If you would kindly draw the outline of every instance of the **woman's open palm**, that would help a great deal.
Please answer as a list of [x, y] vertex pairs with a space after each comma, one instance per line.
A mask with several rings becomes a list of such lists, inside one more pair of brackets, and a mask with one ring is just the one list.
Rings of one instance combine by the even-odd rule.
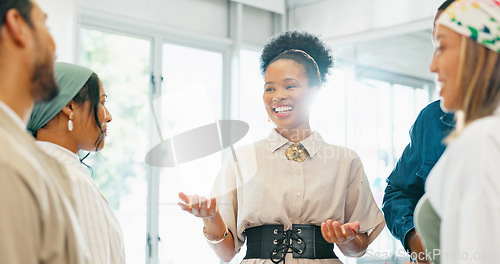
[[181, 200], [178, 204], [181, 208], [181, 209], [194, 215], [194, 216], [206, 219], [215, 217], [217, 215], [218, 211], [217, 203], [215, 198], [207, 199], [206, 197], [195, 195], [187, 195], [180, 191], [179, 196]]
[[356, 221], [352, 223], [347, 223], [343, 225], [336, 221], [333, 221], [329, 219], [321, 224], [321, 228], [322, 234], [325, 240], [330, 243], [342, 244], [350, 241], [354, 239], [359, 230], [360, 222]]

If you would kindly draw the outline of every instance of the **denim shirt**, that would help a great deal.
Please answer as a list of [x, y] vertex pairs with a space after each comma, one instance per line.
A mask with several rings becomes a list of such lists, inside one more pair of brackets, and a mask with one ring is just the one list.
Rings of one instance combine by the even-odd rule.
[[427, 176], [446, 148], [442, 140], [450, 133], [454, 126], [453, 114], [448, 114], [443, 112], [440, 107], [440, 100], [431, 103], [422, 110], [410, 130], [410, 142], [406, 147], [401, 157], [397, 163], [394, 169], [387, 179], [387, 185], [384, 196], [382, 209], [385, 215], [387, 226], [393, 235], [402, 242], [403, 246], [408, 250], [405, 244], [405, 237], [414, 227], [413, 215], [416, 206], [419, 200], [424, 194], [424, 187]]

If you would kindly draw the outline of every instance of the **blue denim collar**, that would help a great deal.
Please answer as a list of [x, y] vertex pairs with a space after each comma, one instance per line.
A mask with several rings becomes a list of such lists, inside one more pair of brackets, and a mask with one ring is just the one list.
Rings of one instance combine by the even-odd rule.
[[454, 119], [454, 114], [450, 113], [444, 113], [440, 118], [441, 122], [450, 127], [455, 127], [455, 123], [456, 123]]

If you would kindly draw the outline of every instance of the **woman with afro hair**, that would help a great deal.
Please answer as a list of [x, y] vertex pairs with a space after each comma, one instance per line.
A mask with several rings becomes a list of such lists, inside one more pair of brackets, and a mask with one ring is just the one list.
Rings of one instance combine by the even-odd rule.
[[195, 195], [178, 194], [181, 200], [179, 204], [183, 210], [203, 219], [205, 237], [218, 256], [224, 261], [228, 262], [239, 252], [246, 239], [247, 249], [243, 263], [341, 263], [333, 251], [335, 244], [346, 256], [359, 257], [365, 253], [367, 247], [381, 231], [385, 224], [383, 215], [374, 200], [360, 158], [353, 150], [325, 143], [318, 132], [312, 131], [309, 124], [310, 108], [333, 63], [331, 52], [319, 38], [307, 33], [292, 31], [282, 33], [270, 39], [264, 48], [261, 57], [261, 70], [265, 80], [263, 99], [269, 118], [276, 126], [265, 139], [237, 149], [234, 155], [230, 155], [223, 164], [213, 188], [213, 198], [209, 199]]

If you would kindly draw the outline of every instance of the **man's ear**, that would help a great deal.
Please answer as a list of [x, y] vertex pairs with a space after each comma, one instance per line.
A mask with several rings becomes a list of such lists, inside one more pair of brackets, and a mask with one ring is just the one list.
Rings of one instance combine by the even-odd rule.
[[71, 101], [65, 106], [63, 108], [61, 111], [62, 112], [69, 117], [69, 116], [74, 110], [74, 102], [73, 100]]
[[6, 13], [5, 18], [4, 27], [6, 35], [7, 35], [18, 45], [23, 46], [27, 45], [28, 39], [28, 34], [31, 34], [31, 28], [24, 18], [21, 15], [17, 9], [11, 9]]

